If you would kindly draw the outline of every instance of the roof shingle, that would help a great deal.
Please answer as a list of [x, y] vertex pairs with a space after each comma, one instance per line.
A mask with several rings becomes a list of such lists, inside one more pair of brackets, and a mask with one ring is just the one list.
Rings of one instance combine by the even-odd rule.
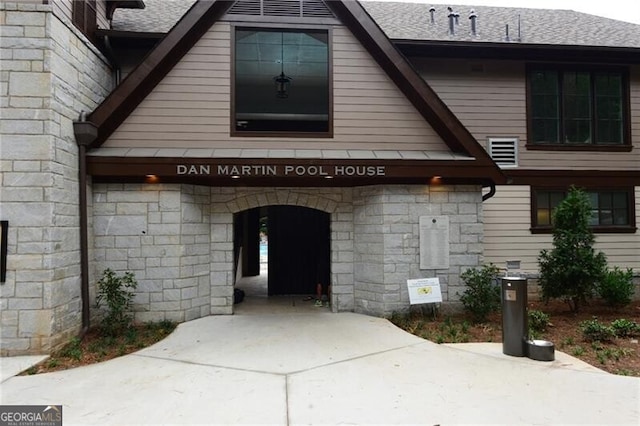
[[[389, 38], [397, 40], [481, 42], [586, 46], [600, 46], [640, 48], [640, 25], [625, 22], [569, 10], [563, 10], [478, 6], [453, 6], [453, 11], [461, 15], [454, 35], [450, 35], [449, 30], [447, 5], [439, 4], [365, 1], [361, 3]], [[145, 0], [146, 8], [141, 10], [133, 9], [116, 9], [112, 25], [114, 30], [138, 32], [168, 32], [171, 28], [193, 4], [196, 0]], [[472, 36], [469, 15], [473, 9], [477, 16], [477, 34]], [[431, 23], [429, 9], [435, 7], [435, 22]], [[507, 24], [509, 28], [509, 41], [506, 37]]]

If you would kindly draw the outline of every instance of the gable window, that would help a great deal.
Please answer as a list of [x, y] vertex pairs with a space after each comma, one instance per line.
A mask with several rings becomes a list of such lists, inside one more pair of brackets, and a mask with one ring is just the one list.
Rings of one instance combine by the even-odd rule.
[[97, 21], [96, 0], [77, 0], [72, 2], [73, 6], [73, 22], [76, 27], [91, 40], [94, 41], [94, 34], [97, 27]]
[[329, 35], [327, 30], [313, 30], [257, 28], [236, 28], [235, 35], [232, 133], [236, 135], [267, 136], [278, 134], [309, 136], [330, 136], [331, 122], [329, 56]]
[[530, 68], [528, 72], [529, 130], [529, 147], [542, 146], [583, 148], [588, 147], [625, 147], [629, 145], [626, 128], [629, 121], [627, 103], [628, 94], [627, 79], [623, 71], [606, 69], [598, 70], [588, 70], [568, 68]]
[[[635, 218], [633, 189], [586, 189], [591, 203], [591, 210], [590, 225], [595, 232], [635, 232]], [[532, 232], [551, 232], [553, 211], [567, 195], [568, 191], [564, 189], [533, 188], [531, 192], [532, 220]]]

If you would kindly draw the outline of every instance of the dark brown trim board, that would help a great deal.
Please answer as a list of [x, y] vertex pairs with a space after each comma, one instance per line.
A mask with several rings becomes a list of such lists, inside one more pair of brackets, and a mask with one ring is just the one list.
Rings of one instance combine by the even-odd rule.
[[125, 158], [96, 156], [87, 158], [87, 170], [96, 182], [104, 181], [162, 183], [179, 183], [186, 182], [202, 185], [241, 186], [356, 186], [374, 184], [392, 184], [411, 183], [430, 184], [434, 182], [489, 185], [492, 180], [486, 177], [490, 171], [488, 166], [469, 161], [403, 160], [342, 160], [296, 159], [178, 158], [138, 157]]
[[614, 188], [634, 186], [640, 186], [640, 170], [636, 171], [602, 170], [520, 170], [510, 169], [505, 171], [508, 175], [509, 184], [548, 187], [568, 187], [572, 185], [588, 187], [607, 187]]
[[0, 283], [6, 282], [7, 265], [8, 245], [8, 233], [9, 221], [3, 219], [0, 223]]
[[518, 60], [552, 62], [590, 63], [595, 64], [603, 63], [608, 64], [640, 64], [640, 52], [639, 48], [598, 46], [582, 46], [539, 44], [515, 43], [470, 42], [456, 41], [419, 40], [393, 39], [392, 41], [402, 53], [408, 56], [419, 56], [449, 58]]

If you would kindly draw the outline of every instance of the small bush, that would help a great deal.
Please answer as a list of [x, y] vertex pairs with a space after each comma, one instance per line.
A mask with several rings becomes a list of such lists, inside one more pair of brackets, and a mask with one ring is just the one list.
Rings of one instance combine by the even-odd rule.
[[528, 320], [529, 328], [535, 332], [539, 332], [540, 333], [545, 331], [550, 324], [550, 316], [542, 311], [536, 310], [529, 310], [528, 313]]
[[110, 269], [106, 269], [98, 283], [97, 304], [99, 308], [104, 301], [108, 308], [107, 314], [103, 319], [101, 323], [102, 330], [104, 334], [113, 336], [118, 335], [131, 326], [132, 320], [130, 312], [135, 289], [138, 285], [132, 272], [125, 272], [123, 276], [118, 276], [115, 272]]
[[631, 303], [634, 292], [633, 273], [632, 269], [628, 268], [625, 272], [616, 266], [614, 269], [607, 271], [599, 282], [597, 289], [599, 296], [609, 305], [613, 307], [620, 307], [625, 306]]
[[626, 319], [617, 319], [612, 322], [611, 325], [615, 332], [618, 337], [633, 337], [640, 334], [640, 324], [630, 320]]
[[616, 336], [614, 328], [606, 325], [597, 320], [597, 318], [592, 318], [594, 319], [584, 321], [579, 324], [583, 334], [583, 338], [587, 341], [592, 342], [605, 342], [612, 341]]
[[465, 311], [471, 314], [473, 321], [477, 323], [486, 322], [488, 315], [499, 310], [501, 305], [500, 296], [500, 288], [495, 282], [500, 270], [493, 264], [488, 264], [479, 269], [473, 268], [466, 270], [461, 276], [467, 287], [460, 298]]
[[59, 356], [69, 358], [76, 360], [80, 360], [82, 358], [83, 352], [81, 344], [82, 340], [75, 336], [72, 340], [59, 351]]
[[555, 209], [552, 216], [553, 228], [553, 248], [549, 250], [543, 249], [539, 254], [540, 276], [539, 281], [544, 302], [554, 298], [562, 299], [567, 303], [572, 311], [578, 311], [580, 306], [584, 305], [593, 296], [602, 277], [606, 272], [606, 256], [601, 252], [596, 252], [594, 248], [595, 238], [592, 230], [589, 225], [592, 209], [589, 196], [582, 190], [572, 187], [567, 196]]

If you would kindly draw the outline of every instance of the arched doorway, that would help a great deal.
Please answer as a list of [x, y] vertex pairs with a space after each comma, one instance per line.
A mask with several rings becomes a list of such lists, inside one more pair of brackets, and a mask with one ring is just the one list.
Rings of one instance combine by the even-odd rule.
[[[326, 293], [330, 280], [330, 214], [311, 208], [285, 205], [277, 205], [246, 210], [236, 214], [234, 218], [234, 234], [235, 270], [243, 277], [260, 275], [260, 233], [266, 233], [268, 244], [268, 274], [266, 294], [270, 296], [289, 295], [312, 295], [316, 293], [316, 287], [319, 282], [323, 285], [323, 292]], [[241, 271], [237, 270], [239, 260], [242, 265]]]

